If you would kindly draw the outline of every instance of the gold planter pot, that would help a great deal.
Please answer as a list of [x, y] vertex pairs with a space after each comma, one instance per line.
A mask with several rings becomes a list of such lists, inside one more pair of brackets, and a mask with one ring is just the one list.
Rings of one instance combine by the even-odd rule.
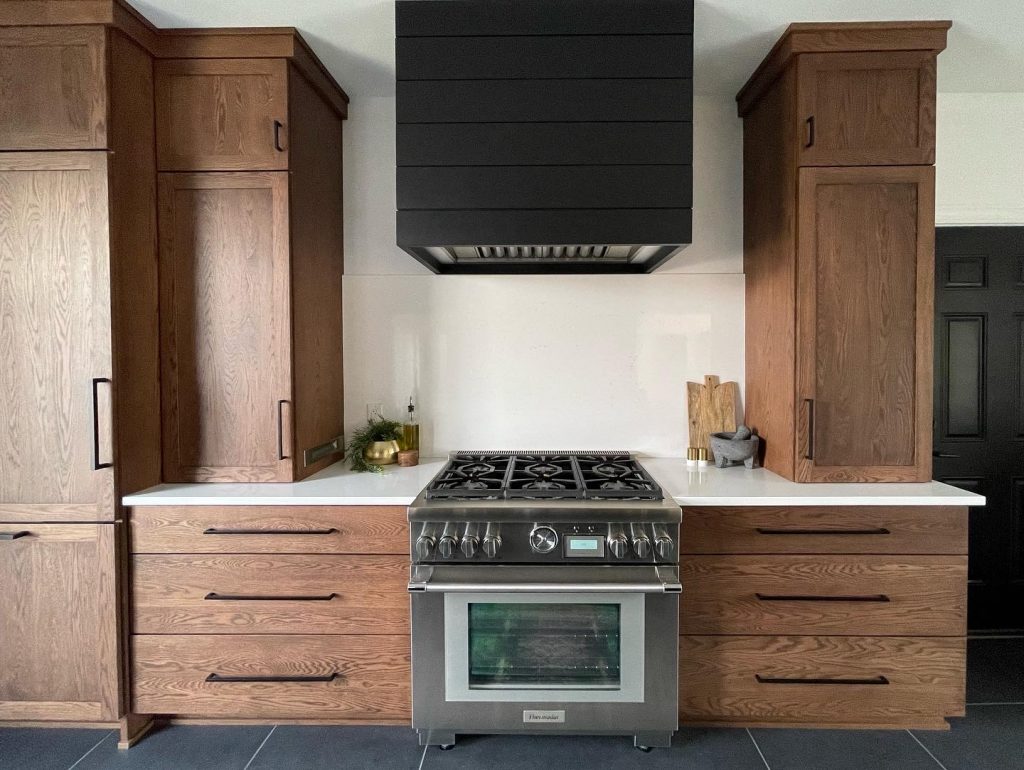
[[376, 441], [371, 443], [364, 452], [364, 458], [369, 463], [377, 465], [390, 465], [396, 462], [397, 454], [400, 449], [398, 442], [394, 440], [388, 441]]

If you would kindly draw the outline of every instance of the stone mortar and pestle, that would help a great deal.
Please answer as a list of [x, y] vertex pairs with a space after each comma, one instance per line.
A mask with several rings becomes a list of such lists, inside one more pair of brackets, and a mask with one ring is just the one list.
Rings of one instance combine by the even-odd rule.
[[741, 463], [748, 469], [758, 467], [759, 437], [746, 426], [742, 425], [734, 432], [727, 432], [713, 433], [710, 438], [711, 449], [715, 459], [716, 467], [722, 468]]

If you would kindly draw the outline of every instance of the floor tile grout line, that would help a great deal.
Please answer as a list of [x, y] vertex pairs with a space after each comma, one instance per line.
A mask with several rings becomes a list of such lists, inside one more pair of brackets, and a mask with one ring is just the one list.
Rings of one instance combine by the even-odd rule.
[[922, 743], [912, 731], [908, 729], [906, 731], [913, 739], [933, 760], [942, 770], [948, 770], [942, 762]]
[[749, 728], [744, 728], [748, 736], [752, 742], [767, 770], [771, 770], [770, 766], [765, 757], [756, 740], [752, 734]]
[[422, 770], [423, 766], [425, 762], [426, 755], [430, 745], [425, 745], [423, 751], [419, 765], [418, 770]]
[[272, 727], [244, 767], [243, 770], [248, 770], [258, 755], [264, 747], [276, 729], [277, 725], [275, 723]]
[[84, 760], [97, 748], [110, 737], [116, 733], [116, 731], [112, 730], [106, 734], [91, 748], [70, 766], [67, 770], [72, 770]]

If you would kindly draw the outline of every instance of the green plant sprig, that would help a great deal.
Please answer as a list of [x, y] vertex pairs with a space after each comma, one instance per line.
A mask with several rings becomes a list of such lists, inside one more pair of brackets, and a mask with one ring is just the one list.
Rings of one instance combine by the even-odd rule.
[[365, 451], [371, 443], [378, 441], [385, 441], [398, 440], [402, 438], [402, 422], [381, 418], [368, 420], [366, 425], [356, 430], [347, 445], [347, 450], [351, 458], [351, 467], [353, 471], [383, 473], [384, 469], [379, 465], [368, 462], [365, 458]]

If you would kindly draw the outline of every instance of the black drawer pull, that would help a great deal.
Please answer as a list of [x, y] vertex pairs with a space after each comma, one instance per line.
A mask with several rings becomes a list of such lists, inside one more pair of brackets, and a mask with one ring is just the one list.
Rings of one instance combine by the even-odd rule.
[[758, 593], [754, 594], [759, 601], [787, 601], [810, 602], [877, 602], [882, 603], [891, 601], [889, 597], [883, 594], [873, 595], [851, 595], [829, 596], [805, 595], [768, 595]]
[[324, 529], [299, 529], [277, 530], [251, 529], [225, 529], [212, 527], [204, 530], [203, 535], [299, 535], [303, 536], [310, 535], [319, 535], [324, 536], [337, 534], [338, 530], [334, 528]]
[[337, 597], [337, 593], [332, 593], [328, 595], [243, 595], [220, 594], [215, 592], [210, 592], [204, 596], [204, 600], [237, 601], [330, 601]]
[[210, 673], [204, 681], [214, 683], [258, 683], [291, 682], [305, 683], [328, 682], [334, 681], [339, 675], [336, 671], [328, 675], [312, 676], [267, 675], [263, 676], [255, 675], [251, 676], [245, 675], [221, 675], [217, 673]]
[[754, 676], [758, 682], [764, 684], [802, 684], [825, 685], [889, 685], [889, 681], [886, 677], [880, 676], [869, 678], [794, 678], [766, 677], [759, 674]]
[[20, 531], [18, 532], [10, 532], [0, 533], [0, 540], [14, 540], [29, 536], [32, 534], [28, 531]]
[[858, 529], [842, 530], [818, 529], [775, 529], [758, 527], [756, 530], [758, 534], [765, 535], [852, 535], [887, 535], [891, 534], [890, 530], [885, 528]]

